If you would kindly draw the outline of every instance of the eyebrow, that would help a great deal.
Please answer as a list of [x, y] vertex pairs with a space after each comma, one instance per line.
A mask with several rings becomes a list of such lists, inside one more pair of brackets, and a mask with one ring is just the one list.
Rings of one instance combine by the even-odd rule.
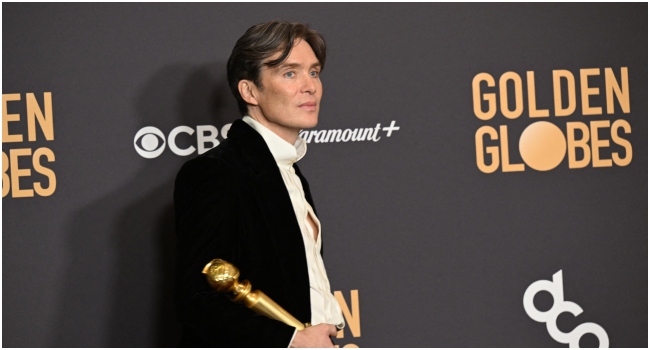
[[[302, 65], [298, 63], [283, 63], [276, 67], [279, 69], [279, 70], [287, 68], [294, 68], [301, 67]], [[316, 62], [310, 66], [310, 68], [321, 67], [322, 67], [322, 64], [320, 62]]]

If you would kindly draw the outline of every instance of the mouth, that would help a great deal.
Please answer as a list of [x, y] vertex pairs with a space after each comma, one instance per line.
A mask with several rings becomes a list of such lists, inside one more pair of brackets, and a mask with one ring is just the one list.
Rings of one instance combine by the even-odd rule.
[[317, 104], [314, 102], [305, 102], [307, 103], [303, 103], [298, 106], [299, 108], [310, 111], [315, 111], [317, 107]]

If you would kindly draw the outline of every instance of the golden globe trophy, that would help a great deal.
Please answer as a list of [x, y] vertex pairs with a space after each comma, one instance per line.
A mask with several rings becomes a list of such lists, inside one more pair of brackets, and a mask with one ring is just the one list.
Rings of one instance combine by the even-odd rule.
[[205, 266], [202, 273], [206, 275], [208, 281], [213, 288], [218, 292], [228, 293], [232, 301], [238, 303], [242, 303], [257, 313], [282, 322], [299, 330], [302, 330], [311, 324], [303, 324], [271, 299], [260, 290], [251, 291], [252, 287], [251, 283], [247, 279], [240, 283], [238, 280], [240, 273], [238, 269], [233, 265], [221, 259], [214, 259]]

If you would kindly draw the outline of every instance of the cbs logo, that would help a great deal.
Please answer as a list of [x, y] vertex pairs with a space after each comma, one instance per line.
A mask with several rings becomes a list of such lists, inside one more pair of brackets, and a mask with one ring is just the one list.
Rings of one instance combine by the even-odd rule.
[[[590, 333], [596, 336], [599, 341], [599, 347], [604, 348], [609, 348], [609, 339], [607, 334], [603, 328], [597, 324], [590, 322], [583, 323], [575, 328], [569, 333], [565, 333], [559, 330], [556, 322], [559, 315], [565, 312], [569, 312], [576, 316], [580, 315], [583, 311], [581, 307], [574, 303], [569, 301], [564, 301], [562, 269], [553, 275], [553, 281], [544, 280], [540, 280], [533, 283], [528, 287], [524, 294], [523, 300], [524, 308], [529, 317], [538, 322], [546, 323], [547, 329], [552, 338], [558, 342], [566, 344], [573, 348], [579, 347], [579, 341], [584, 334]], [[545, 291], [551, 294], [553, 298], [553, 306], [547, 311], [543, 312], [538, 310], [533, 303], [534, 296], [541, 291]]]
[[[198, 154], [202, 154], [210, 149], [215, 147], [220, 143], [217, 138], [219, 131], [215, 126], [209, 125], [198, 125], [196, 128], [196, 143], [197, 147], [191, 146], [184, 148], [180, 148], [176, 143], [177, 136], [182, 133], [190, 135], [195, 134], [195, 130], [187, 126], [176, 126], [166, 137], [160, 129], [152, 126], [148, 126], [141, 129], [137, 132], [134, 138], [134, 147], [138, 154], [143, 157], [149, 159], [155, 158], [161, 155], [167, 146], [175, 154], [181, 156], [187, 156], [192, 154], [198, 150]], [[221, 135], [225, 140], [231, 124], [226, 124], [221, 129]]]

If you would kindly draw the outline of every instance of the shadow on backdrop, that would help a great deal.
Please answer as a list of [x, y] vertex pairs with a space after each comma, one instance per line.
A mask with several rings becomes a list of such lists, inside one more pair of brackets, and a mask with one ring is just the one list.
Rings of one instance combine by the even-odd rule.
[[[177, 156], [167, 149], [160, 157], [146, 161], [138, 173], [120, 188], [84, 207], [74, 216], [67, 241], [68, 260], [56, 330], [47, 346], [66, 347], [176, 347], [180, 338], [180, 326], [175, 317], [173, 292], [175, 255], [175, 243], [173, 193], [175, 175], [185, 161], [195, 157], [196, 153], [186, 157]], [[133, 101], [139, 121], [138, 127], [155, 126], [167, 133], [176, 126], [214, 125], [218, 128], [239, 118], [235, 101], [227, 85], [225, 63], [197, 66], [178, 64], [162, 68], [145, 84]], [[189, 147], [190, 138], [184, 146], [179, 135], [178, 147]]]

